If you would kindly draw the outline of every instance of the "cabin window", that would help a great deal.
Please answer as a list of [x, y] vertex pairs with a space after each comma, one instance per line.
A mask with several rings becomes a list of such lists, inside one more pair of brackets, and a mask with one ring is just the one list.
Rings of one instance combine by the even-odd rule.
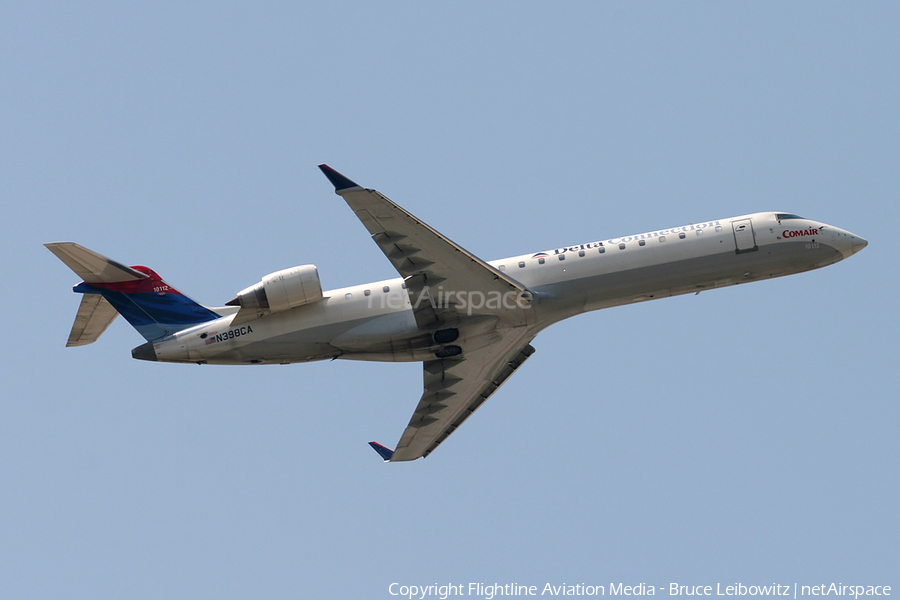
[[720, 232], [722, 231], [722, 227], [720, 226], [716, 226], [715, 230], [716, 232]]
[[389, 293], [390, 288], [389, 286], [383, 286], [383, 292], [387, 293], [388, 291]]
[[645, 246], [646, 243], [645, 240], [639, 240], [639, 246]]
[[500, 265], [499, 268], [500, 271], [505, 271], [506, 268], [505, 265]]
[[403, 289], [407, 289], [407, 287], [405, 283], [403, 283], [402, 285], [401, 283], [401, 288]]
[[352, 293], [346, 293], [345, 295], [345, 299], [350, 300], [352, 297]]
[[367, 289], [364, 292], [364, 296], [370, 296], [371, 292], [371, 290]]
[[697, 231], [696, 229], [696, 234], [698, 237], [702, 235], [703, 231], [698, 229]]
[[682, 233], [679, 233], [679, 239], [685, 239], [686, 235], [684, 232], [680, 232]]
[[518, 264], [519, 269], [520, 268], [524, 268], [525, 267], [525, 263], [524, 261], [520, 261]]
[[620, 243], [618, 246], [620, 250], [624, 250], [626, 248], [626, 244], [624, 243]]
[[558, 257], [559, 260], [561, 261], [565, 260], [565, 256], [564, 254], [560, 254]]
[[580, 257], [584, 257], [585, 256], [585, 252], [584, 250], [580, 250], [578, 253], [579, 258]]
[[538, 260], [539, 264], [545, 264], [545, 259], [543, 258], [539, 258]]
[[662, 243], [666, 241], [666, 237], [664, 236], [660, 236], [659, 239], [660, 243]]
[[602, 245], [599, 249], [599, 253], [601, 254], [605, 253], [605, 247], [602, 247]]

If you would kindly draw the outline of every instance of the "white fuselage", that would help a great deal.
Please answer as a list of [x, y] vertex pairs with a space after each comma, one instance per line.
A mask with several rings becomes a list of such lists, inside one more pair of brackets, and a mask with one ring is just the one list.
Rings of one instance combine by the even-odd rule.
[[[534, 295], [526, 304], [514, 296], [490, 298], [460, 290], [431, 289], [429, 298], [410, 297], [400, 278], [326, 291], [320, 301], [232, 325], [238, 307], [214, 308], [223, 318], [184, 330], [152, 344], [158, 361], [221, 364], [279, 364], [336, 358], [383, 361], [422, 361], [432, 359], [437, 346], [431, 334], [418, 328], [412, 308], [415, 302], [437, 302], [456, 308], [463, 352], [487, 342], [495, 327], [526, 327], [535, 334], [555, 322], [588, 311], [798, 273], [835, 263], [865, 247], [866, 240], [836, 227], [782, 213], [758, 213], [495, 260], [489, 263], [526, 287]], [[479, 315], [479, 309], [492, 302], [524, 316], [514, 323], [498, 323], [496, 316]]]

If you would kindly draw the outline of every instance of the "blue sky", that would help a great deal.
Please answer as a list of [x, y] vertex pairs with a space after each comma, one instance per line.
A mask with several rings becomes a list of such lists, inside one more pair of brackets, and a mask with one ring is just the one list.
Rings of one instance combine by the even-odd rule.
[[[846, 583], [897, 586], [898, 543], [897, 268], [898, 115], [900, 10], [894, 3], [389, 3], [153, 3], [43, 3], [8, 3], [0, 9], [0, 229], [5, 271], [0, 420], [0, 596], [6, 598], [389, 598], [389, 583], [485, 582], [625, 584]], [[79, 300], [69, 289], [78, 281], [41, 243], [72, 240], [128, 264], [146, 264], [199, 302], [221, 304], [268, 272], [314, 262], [327, 289], [392, 277], [393, 270], [317, 168], [322, 162], [381, 192], [485, 260], [763, 210], [791, 211], [860, 233], [871, 245], [848, 262], [793, 277], [583, 315], [541, 333], [528, 363], [428, 460], [383, 466], [366, 441], [396, 442], [421, 392], [419, 365], [342, 362], [255, 368], [151, 364], [129, 356], [142, 339], [120, 319], [92, 347], [63, 348]]]

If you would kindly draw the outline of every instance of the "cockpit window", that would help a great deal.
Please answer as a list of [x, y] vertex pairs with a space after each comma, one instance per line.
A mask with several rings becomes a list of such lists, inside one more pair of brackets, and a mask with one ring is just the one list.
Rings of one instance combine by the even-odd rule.
[[779, 221], [791, 219], [800, 219], [804, 218], [795, 214], [783, 213], [781, 214], [777, 214], [775, 218]]

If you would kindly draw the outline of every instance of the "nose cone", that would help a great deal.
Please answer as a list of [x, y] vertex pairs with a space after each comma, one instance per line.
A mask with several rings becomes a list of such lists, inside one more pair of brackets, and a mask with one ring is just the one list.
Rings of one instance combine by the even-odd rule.
[[146, 342], [132, 350], [132, 355], [135, 359], [151, 361], [157, 361], [157, 356], [152, 342]]
[[821, 241], [838, 251], [841, 255], [841, 259], [845, 259], [862, 250], [868, 245], [868, 241], [862, 237], [844, 229], [836, 227], [830, 225], [822, 224], [819, 228], [817, 232], [820, 236]]
[[838, 237], [837, 243], [836, 245], [845, 259], [849, 257], [865, 248], [868, 244], [867, 240], [857, 235], [847, 231], [841, 231]]

